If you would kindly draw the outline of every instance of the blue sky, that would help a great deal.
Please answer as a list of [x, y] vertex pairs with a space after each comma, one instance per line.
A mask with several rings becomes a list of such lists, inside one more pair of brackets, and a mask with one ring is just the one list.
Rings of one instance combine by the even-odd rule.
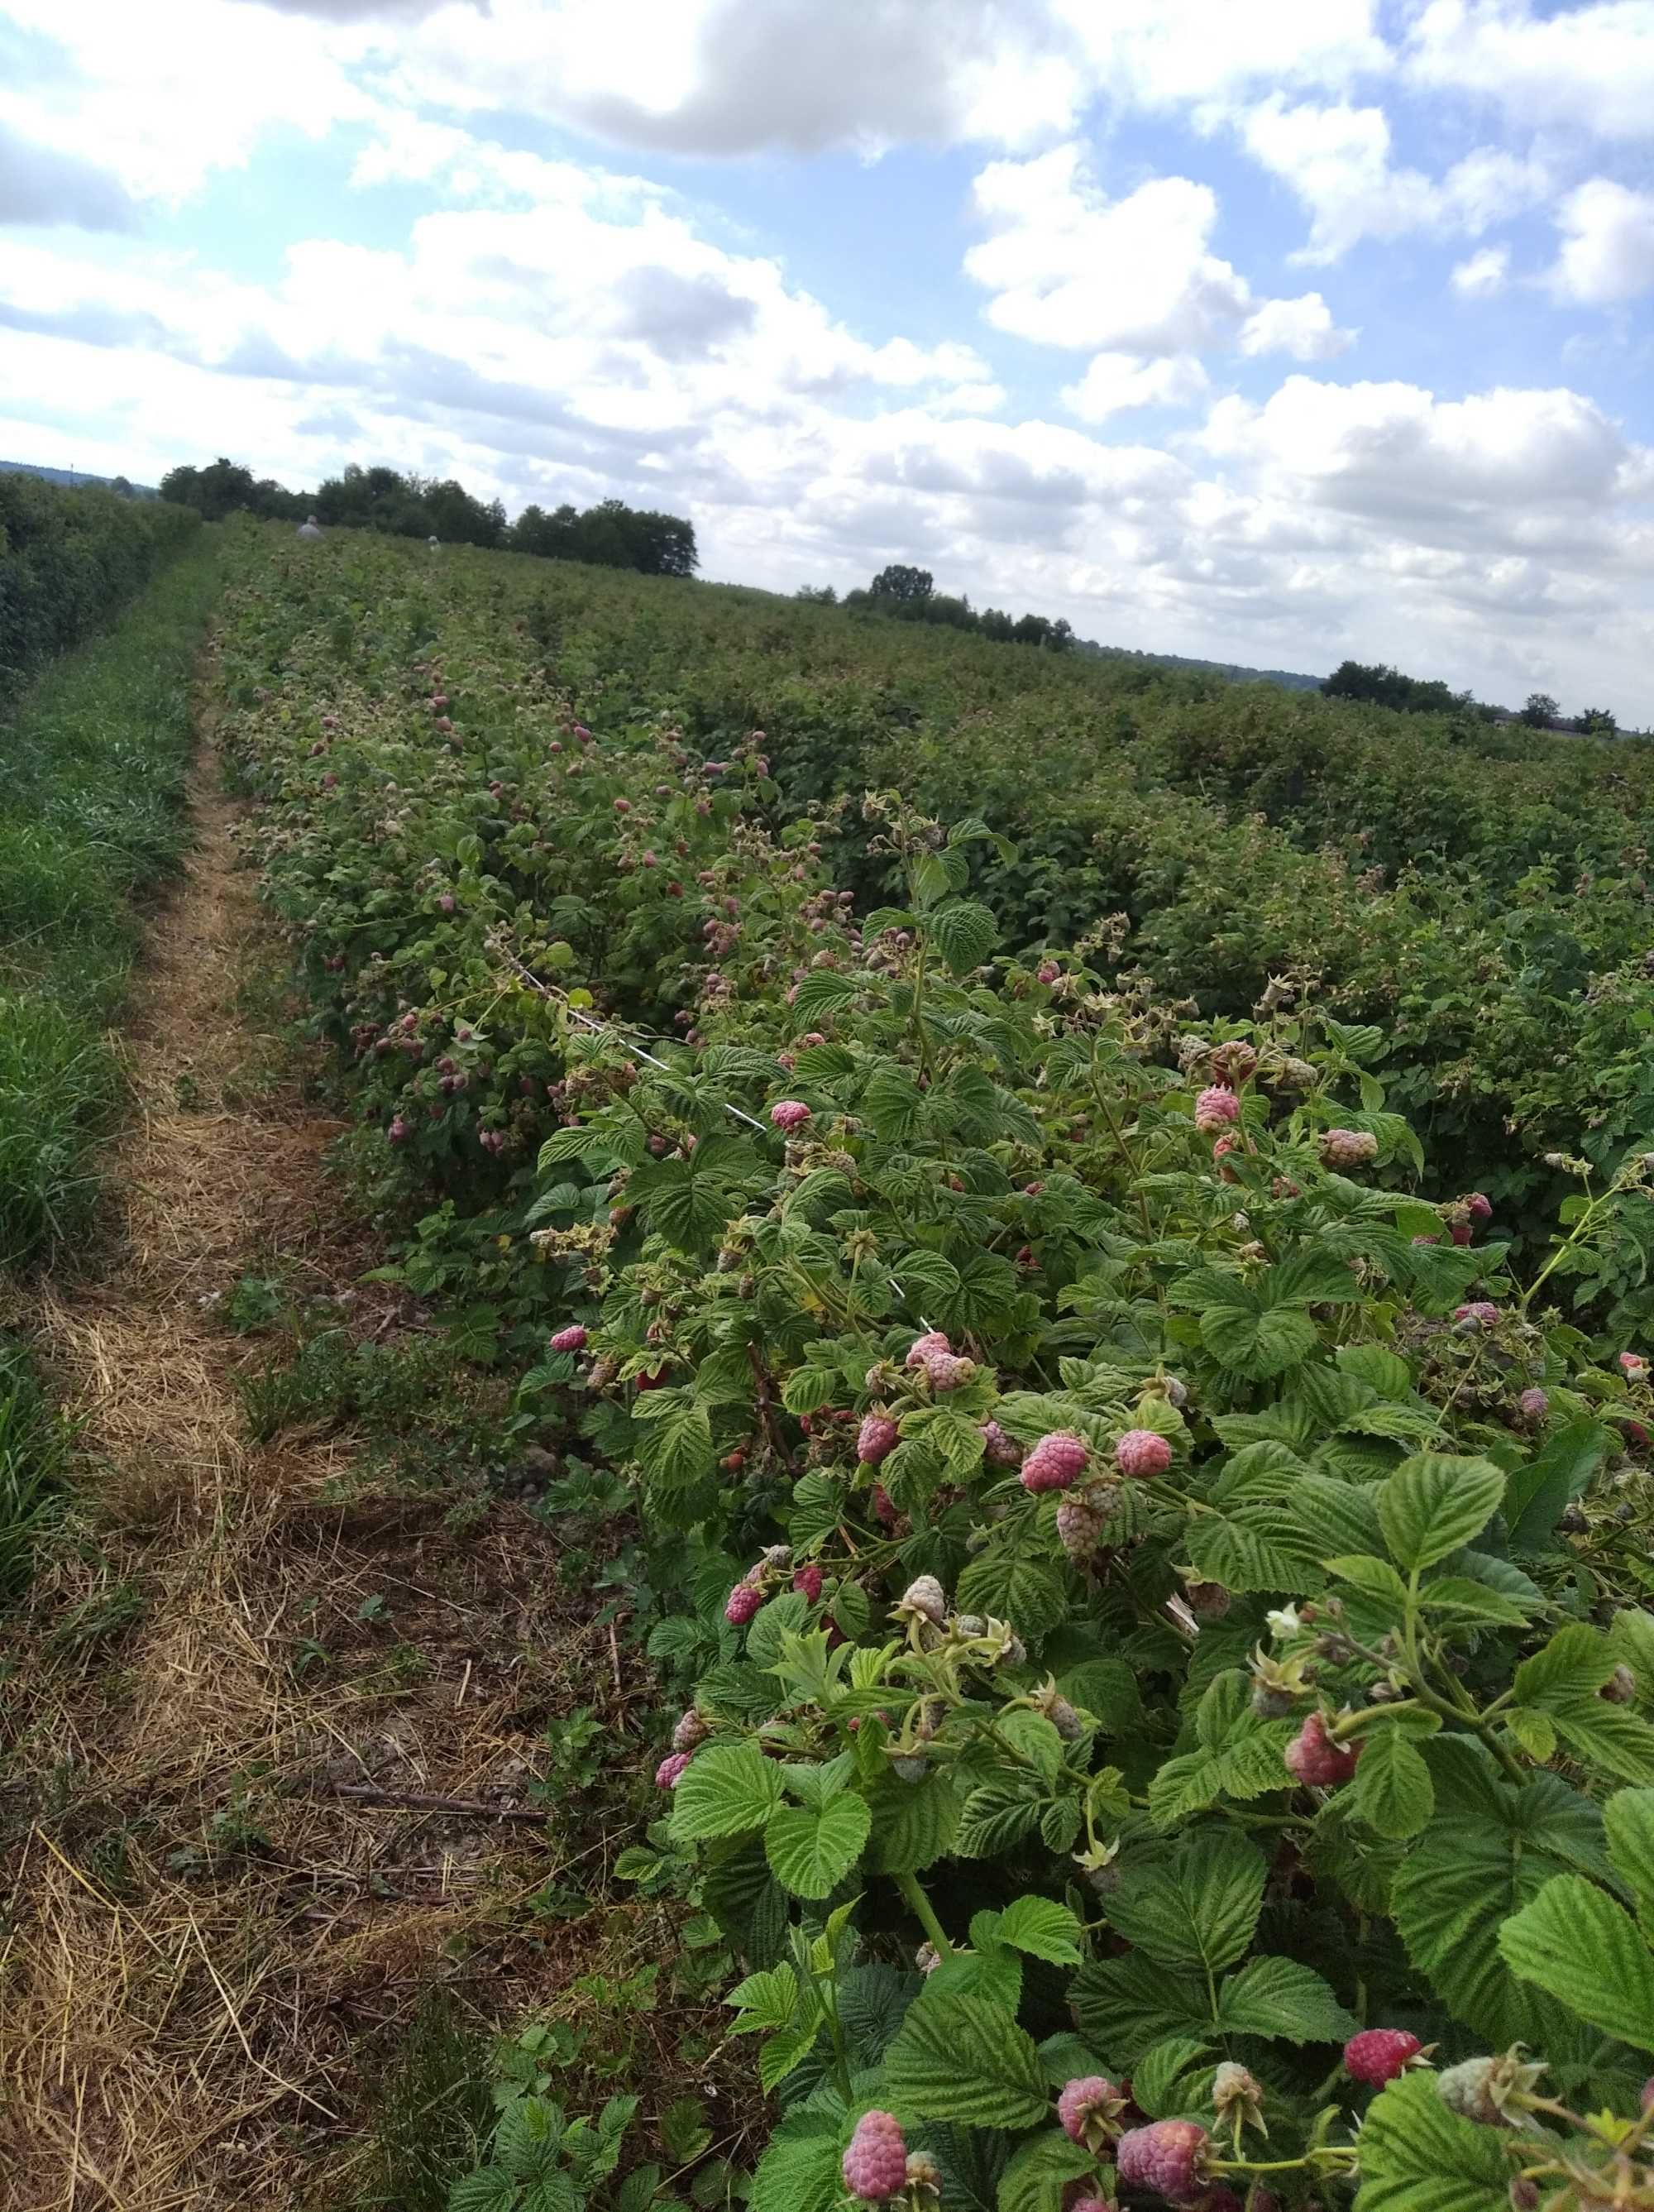
[[146, 477], [222, 451], [298, 485], [356, 459], [452, 475], [508, 506], [617, 495], [693, 514], [707, 574], [772, 586], [858, 582], [888, 559], [915, 559], [976, 601], [1060, 613], [1100, 641], [1322, 672], [1346, 655], [1385, 659], [1513, 703], [1535, 687], [1654, 724], [1654, 0], [0, 0], [0, 455]]

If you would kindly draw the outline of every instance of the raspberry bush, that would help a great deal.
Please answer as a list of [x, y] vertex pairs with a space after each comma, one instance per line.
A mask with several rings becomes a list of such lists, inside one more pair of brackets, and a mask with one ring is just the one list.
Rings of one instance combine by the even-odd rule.
[[777, 2108], [754, 2212], [823, 2212], [855, 2200], [1053, 2212], [1082, 2201], [1358, 2205], [1365, 2212], [1642, 2200], [1644, 2086], [1654, 2037], [1654, 1621], [1645, 1610], [1649, 1379], [1642, 1347], [1612, 1332], [1649, 1203], [1651, 1159], [1562, 1164], [1576, 1191], [1548, 1244], [1516, 1255], [1484, 1195], [1427, 1200], [1420, 1143], [1384, 1091], [1380, 1032], [1331, 1018], [1301, 981], [1272, 981], [1244, 1017], [1215, 1023], [1118, 963], [1106, 928], [1063, 948], [1009, 941], [972, 886], [1014, 859], [981, 818], [943, 827], [888, 793], [858, 800], [853, 829], [888, 904], [860, 906], [824, 872], [833, 830], [784, 809], [762, 732], [700, 748], [671, 720], [582, 721], [513, 626], [500, 571], [457, 559], [437, 580], [391, 547], [342, 544], [306, 564], [265, 556], [231, 605], [221, 647], [225, 742], [257, 805], [250, 838], [356, 1115], [356, 1171], [408, 1239], [404, 1271], [473, 1351], [513, 1376], [520, 1433], [573, 1445], [627, 1484], [653, 1586], [675, 1595], [648, 1640], [683, 1714], [661, 1727], [657, 1838], [746, 1966], [730, 2004]]

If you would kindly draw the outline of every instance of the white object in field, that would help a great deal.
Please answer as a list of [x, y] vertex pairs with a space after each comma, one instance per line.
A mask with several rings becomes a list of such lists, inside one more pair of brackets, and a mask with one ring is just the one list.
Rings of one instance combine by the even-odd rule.
[[299, 526], [296, 535], [301, 540], [312, 541], [321, 540], [324, 533], [313, 513], [305, 523]]
[[439, 539], [435, 534], [432, 534], [427, 540], [428, 550], [433, 553], [439, 550]]

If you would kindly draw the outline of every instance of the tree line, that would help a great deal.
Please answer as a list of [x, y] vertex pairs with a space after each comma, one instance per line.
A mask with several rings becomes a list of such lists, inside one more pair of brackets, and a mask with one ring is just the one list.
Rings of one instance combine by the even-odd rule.
[[1465, 713], [1487, 722], [1518, 721], [1531, 728], [1611, 738], [1618, 732], [1617, 717], [1607, 708], [1588, 708], [1574, 717], [1564, 716], [1554, 696], [1542, 692], [1531, 692], [1518, 713], [1477, 701], [1469, 690], [1455, 692], [1443, 680], [1414, 678], [1390, 665], [1345, 660], [1320, 686], [1325, 696], [1375, 703], [1403, 713]]
[[894, 619], [927, 623], [973, 632], [997, 641], [1024, 643], [1052, 651], [1069, 651], [1077, 641], [1071, 626], [1063, 617], [1054, 620], [1032, 612], [1015, 618], [1000, 609], [973, 610], [967, 598], [936, 592], [932, 573], [908, 564], [891, 564], [875, 575], [867, 589], [852, 589], [840, 597], [832, 586], [800, 587], [796, 596], [803, 601], [866, 611]]
[[692, 522], [659, 511], [634, 509], [614, 498], [580, 510], [567, 502], [549, 514], [531, 503], [512, 524], [499, 499], [483, 502], [454, 480], [426, 479], [383, 465], [364, 468], [354, 463], [311, 492], [290, 490], [273, 478], [255, 479], [250, 469], [221, 456], [206, 467], [179, 466], [167, 473], [160, 487], [161, 498], [193, 507], [207, 520], [220, 520], [238, 511], [271, 520], [301, 522], [313, 514], [324, 526], [366, 528], [386, 533], [626, 568], [646, 574], [690, 577], [699, 563]]

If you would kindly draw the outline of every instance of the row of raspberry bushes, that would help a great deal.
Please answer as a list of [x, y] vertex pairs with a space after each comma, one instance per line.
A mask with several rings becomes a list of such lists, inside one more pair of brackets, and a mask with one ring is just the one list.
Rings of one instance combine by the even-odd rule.
[[38, 664], [82, 640], [129, 600], [200, 528], [200, 517], [192, 510], [160, 501], [124, 498], [97, 486], [67, 488], [15, 471], [0, 473], [0, 687], [14, 683]]
[[488, 569], [436, 587], [379, 548], [340, 548], [323, 564], [285, 556], [232, 599], [223, 647], [227, 741], [261, 804], [253, 839], [326, 1030], [350, 1061], [362, 1164], [387, 1201], [440, 1191], [409, 1266], [519, 1364], [521, 1407], [627, 1474], [684, 1610], [650, 1640], [688, 1694], [659, 1778], [671, 1806], [633, 1869], [677, 1857], [751, 1969], [731, 1998], [785, 2112], [754, 2183], [758, 2212], [896, 2200], [1049, 2212], [1112, 2194], [1185, 2204], [1323, 2201], [1358, 2178], [1363, 2212], [1643, 2189], [1641, 2084], [1654, 2048], [1654, 1970], [1635, 1914], [1654, 1905], [1654, 1623], [1645, 1613], [1648, 1369], [1633, 1350], [1604, 1364], [1552, 1299], [1639, 1232], [1651, 1170], [1639, 1155], [1578, 1189], [1548, 1253], [1515, 1277], [1483, 1194], [1422, 1201], [1418, 1146], [1371, 1068], [1381, 1041], [1281, 988], [1217, 1028], [1074, 951], [997, 960], [997, 920], [968, 890], [984, 824], [942, 830], [891, 799], [863, 807], [863, 835], [900, 903], [862, 915], [822, 876], [807, 824], [781, 828], [760, 741], [708, 763], [670, 726], [585, 727], [503, 636]]
[[[1106, 915], [1122, 915], [1115, 968], [1141, 965], [1209, 1015], [1242, 1015], [1275, 972], [1309, 975], [1339, 1018], [1382, 1029], [1391, 1100], [1412, 1118], [1439, 1172], [1487, 1188], [1518, 1250], [1540, 1247], [1570, 1186], [1545, 1155], [1582, 1152], [1603, 1170], [1633, 1144], [1654, 1141], [1654, 1066], [1646, 1050], [1654, 989], [1646, 957], [1653, 923], [1645, 834], [1651, 750], [1382, 711], [1133, 666], [1003, 649], [738, 591], [660, 584], [565, 567], [552, 586], [525, 564], [496, 562], [485, 588], [522, 623], [495, 641], [597, 726], [667, 720], [715, 758], [761, 726], [785, 811], [890, 784], [945, 821], [978, 816], [1015, 841], [1015, 860], [976, 847], [972, 881], [1015, 947], [1070, 942]], [[867, 853], [852, 814], [825, 845], [830, 869], [866, 905], [887, 896], [886, 862]], [[1654, 1297], [1642, 1254], [1590, 1286], [1621, 1331], [1648, 1319]]]

